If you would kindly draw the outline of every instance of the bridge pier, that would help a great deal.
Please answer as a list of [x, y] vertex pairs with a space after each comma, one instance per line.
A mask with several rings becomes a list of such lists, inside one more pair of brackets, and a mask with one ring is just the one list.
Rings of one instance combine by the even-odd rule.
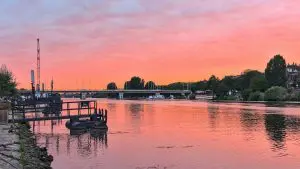
[[118, 93], [118, 97], [121, 101], [124, 97], [124, 93]]

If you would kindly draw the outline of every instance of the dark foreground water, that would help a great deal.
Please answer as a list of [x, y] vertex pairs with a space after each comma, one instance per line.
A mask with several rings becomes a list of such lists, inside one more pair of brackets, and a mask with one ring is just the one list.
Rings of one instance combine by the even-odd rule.
[[295, 106], [279, 107], [269, 107], [259, 104], [254, 105], [240, 104], [228, 104], [182, 101], [134, 101], [98, 100], [98, 106], [109, 109], [108, 122], [109, 128], [108, 132], [78, 133], [72, 133], [64, 127], [65, 121], [59, 122], [36, 122], [34, 128], [39, 143], [48, 147], [49, 152], [54, 156], [53, 168], [60, 169], [185, 169], [300, 169], [300, 107]]

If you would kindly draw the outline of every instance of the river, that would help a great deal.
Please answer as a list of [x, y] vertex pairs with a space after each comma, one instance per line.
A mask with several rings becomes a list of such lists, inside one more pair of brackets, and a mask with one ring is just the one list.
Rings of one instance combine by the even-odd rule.
[[95, 133], [71, 133], [65, 126], [65, 121], [43, 122], [35, 122], [33, 129], [39, 144], [48, 148], [49, 153], [55, 157], [51, 167], [55, 169], [154, 169], [270, 169], [278, 168], [293, 169], [300, 169], [300, 106], [270, 107], [260, 104], [214, 103], [191, 101], [133, 101], [98, 99], [98, 106], [108, 110], [108, 131]]

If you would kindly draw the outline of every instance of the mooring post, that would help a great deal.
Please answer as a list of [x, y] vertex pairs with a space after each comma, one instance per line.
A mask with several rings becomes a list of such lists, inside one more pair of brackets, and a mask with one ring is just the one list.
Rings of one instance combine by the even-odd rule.
[[68, 116], [70, 116], [69, 103], [67, 101], [67, 112]]
[[36, 104], [34, 105], [35, 113], [35, 119], [37, 119], [37, 113]]
[[88, 102], [88, 115], [92, 114], [91, 113], [90, 108], [90, 102]]
[[105, 116], [104, 114], [105, 118], [105, 123], [107, 123], [107, 110], [105, 108]]
[[78, 103], [78, 117], [80, 114], [80, 103]]

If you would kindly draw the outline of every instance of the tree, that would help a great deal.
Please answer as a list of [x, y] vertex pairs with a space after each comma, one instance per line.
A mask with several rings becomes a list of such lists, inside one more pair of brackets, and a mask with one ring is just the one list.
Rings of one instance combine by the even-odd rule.
[[242, 91], [248, 89], [250, 87], [251, 79], [257, 76], [260, 76], [264, 74], [256, 70], [252, 70], [248, 69], [249, 70], [245, 70], [237, 79], [236, 85], [237, 83], [236, 89]]
[[126, 81], [124, 84], [124, 89], [130, 89], [130, 81]]
[[274, 86], [270, 88], [265, 92], [265, 101], [282, 101], [286, 100], [287, 96], [287, 90], [285, 88], [277, 86]]
[[217, 87], [215, 91], [215, 93], [219, 100], [220, 97], [221, 99], [225, 97], [226, 96], [227, 96], [229, 90], [230, 90], [228, 86], [226, 85], [224, 81], [221, 81]]
[[129, 89], [144, 89], [144, 80], [137, 76], [134, 76], [134, 78], [133, 76], [129, 82]]
[[208, 89], [212, 90], [213, 97], [214, 97], [217, 87], [219, 83], [219, 80], [216, 76], [212, 75], [209, 79], [207, 83]]
[[184, 90], [186, 86], [186, 84], [182, 82], [175, 82], [177, 83], [173, 83], [169, 84], [166, 86], [167, 90]]
[[265, 71], [265, 76], [267, 80], [269, 85], [272, 86], [280, 86], [285, 87], [286, 85], [287, 80], [286, 71], [286, 62], [282, 55], [275, 55], [268, 63], [266, 68]]
[[191, 84], [191, 90], [194, 92], [198, 90], [199, 90], [203, 91], [207, 89], [207, 82], [208, 81], [205, 80], [201, 81], [194, 83]]
[[12, 95], [16, 94], [16, 88], [17, 84], [11, 71], [9, 71], [5, 65], [2, 65], [0, 69], [0, 97], [7, 96], [14, 96]]
[[117, 86], [115, 82], [112, 82], [107, 85], [107, 90], [116, 90], [117, 88]]
[[156, 89], [156, 84], [152, 81], [148, 81], [145, 85], [145, 89], [149, 89], [147, 90], [153, 89], [151, 90]]
[[258, 75], [254, 77], [253, 77], [250, 82], [250, 89], [253, 91], [258, 91], [263, 92], [268, 89], [269, 85], [268, 87], [268, 82], [265, 77], [264, 75]]

